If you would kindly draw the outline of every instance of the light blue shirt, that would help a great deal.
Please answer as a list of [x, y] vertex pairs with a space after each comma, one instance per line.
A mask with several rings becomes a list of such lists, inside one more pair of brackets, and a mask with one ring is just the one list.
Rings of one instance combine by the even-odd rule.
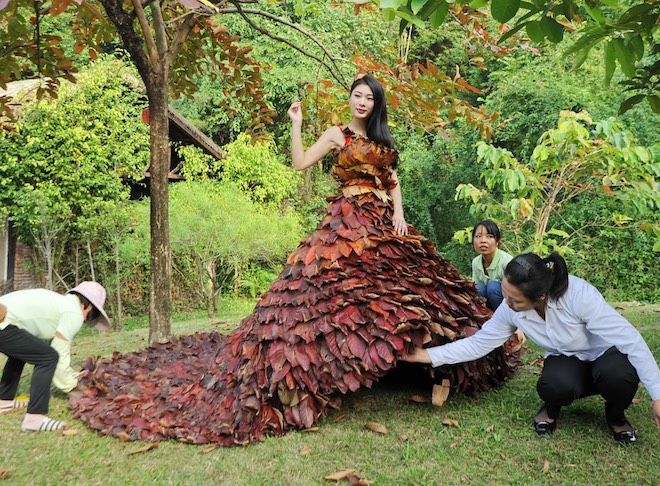
[[569, 285], [565, 294], [556, 301], [548, 300], [544, 321], [534, 309], [522, 312], [514, 312], [504, 301], [478, 332], [467, 338], [445, 345], [427, 349], [434, 367], [479, 359], [504, 343], [517, 328], [521, 329], [527, 337], [545, 351], [545, 356], [556, 355], [574, 356], [583, 361], [592, 362], [613, 346], [626, 355], [653, 400], [660, 399], [660, 369], [648, 346], [638, 331], [623, 317], [610, 306], [596, 288], [582, 279], [569, 275]]

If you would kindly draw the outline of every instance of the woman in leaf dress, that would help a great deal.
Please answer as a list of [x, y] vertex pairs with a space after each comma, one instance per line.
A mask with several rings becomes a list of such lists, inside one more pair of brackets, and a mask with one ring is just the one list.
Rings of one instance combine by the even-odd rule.
[[[329, 128], [310, 149], [304, 151], [301, 138], [301, 103], [291, 105], [293, 165], [299, 170], [310, 166], [332, 150], [337, 161], [332, 171], [342, 186], [339, 193], [329, 198], [329, 207], [317, 228], [290, 256], [284, 269], [252, 311], [227, 338], [216, 333], [186, 336], [161, 346], [86, 364], [86, 381], [89, 386], [84, 397], [72, 405], [76, 415], [101, 432], [127, 439], [158, 440], [169, 438], [195, 443], [211, 442], [226, 446], [248, 444], [293, 428], [309, 428], [331, 407], [340, 406], [339, 395], [370, 386], [393, 369], [404, 349], [445, 343], [474, 334], [491, 314], [477, 299], [475, 286], [435, 251], [432, 244], [405, 223], [396, 171], [397, 155], [388, 127], [384, 93], [380, 84], [369, 75], [356, 80], [351, 89], [349, 102], [353, 116], [348, 125]], [[516, 355], [500, 347], [480, 360], [436, 371], [436, 378], [455, 391], [474, 393], [500, 384], [516, 366]]]

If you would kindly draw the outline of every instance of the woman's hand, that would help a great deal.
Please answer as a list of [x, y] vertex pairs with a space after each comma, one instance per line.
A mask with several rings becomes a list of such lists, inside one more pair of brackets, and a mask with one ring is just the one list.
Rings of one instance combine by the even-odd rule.
[[408, 226], [402, 213], [395, 211], [392, 219], [394, 228], [398, 234], [404, 236], [408, 235]]
[[660, 428], [660, 399], [658, 399], [653, 401], [653, 409], [654, 417], [656, 424], [657, 428]]
[[288, 111], [288, 115], [290, 118], [292, 124], [302, 124], [303, 119], [302, 110], [302, 101], [294, 101], [291, 105]]
[[431, 358], [426, 350], [422, 348], [413, 348], [412, 352], [403, 351], [400, 357], [400, 360], [415, 363], [432, 364]]

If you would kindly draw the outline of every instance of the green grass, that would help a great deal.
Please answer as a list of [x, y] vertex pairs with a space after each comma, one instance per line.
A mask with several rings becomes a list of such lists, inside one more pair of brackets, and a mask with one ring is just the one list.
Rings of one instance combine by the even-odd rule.
[[[599, 484], [658, 484], [660, 473], [660, 434], [652, 420], [651, 401], [642, 386], [627, 415], [640, 431], [637, 446], [621, 447], [612, 440], [603, 419], [601, 398], [586, 398], [563, 410], [558, 429], [553, 439], [538, 439], [529, 425], [540, 403], [535, 391], [540, 350], [530, 345], [523, 367], [503, 386], [475, 398], [453, 396], [442, 409], [409, 401], [411, 394], [430, 395], [427, 384], [389, 380], [370, 389], [345, 397], [343, 407], [322, 420], [315, 431], [295, 432], [244, 448], [217, 449], [207, 452], [207, 446], [194, 446], [168, 441], [145, 453], [129, 454], [147, 444], [140, 442], [125, 442], [91, 433], [82, 422], [71, 419], [65, 396], [55, 393], [51, 402], [50, 416], [66, 420], [78, 435], [30, 434], [20, 432], [21, 412], [0, 416], [0, 472], [7, 471], [6, 484], [140, 485], [145, 484], [325, 484], [324, 477], [344, 468], [356, 469], [356, 475], [382, 485], [399, 484]], [[129, 323], [125, 331], [100, 337], [86, 329], [74, 341], [74, 361], [80, 364], [87, 355], [106, 355], [115, 350], [126, 352], [145, 346], [148, 330]], [[227, 332], [251, 309], [251, 303], [228, 303], [222, 310], [223, 318], [212, 322], [202, 315], [176, 315], [173, 327], [176, 334], [215, 330]], [[643, 334], [657, 358], [660, 354], [660, 333], [657, 329], [660, 306], [629, 303], [617, 307]], [[383, 424], [389, 431], [385, 436], [365, 429], [364, 423], [372, 421]], [[27, 394], [30, 376], [26, 371], [19, 393]], [[441, 425], [444, 418], [458, 420], [458, 428]]]

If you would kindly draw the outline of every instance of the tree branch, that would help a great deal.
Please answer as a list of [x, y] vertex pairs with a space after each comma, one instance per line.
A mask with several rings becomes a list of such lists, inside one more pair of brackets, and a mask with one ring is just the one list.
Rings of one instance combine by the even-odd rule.
[[[238, 13], [253, 28], [259, 32], [273, 39], [284, 43], [306, 56], [311, 58], [323, 65], [337, 82], [348, 90], [349, 85], [343, 77], [334, 57], [330, 53], [321, 42], [316, 39], [313, 35], [297, 25], [285, 19], [257, 9], [243, 9], [239, 2], [233, 1], [235, 8], [230, 8], [220, 9], [218, 13], [223, 14], [231, 14]], [[287, 26], [300, 32], [315, 43], [324, 52], [324, 56], [330, 60], [332, 66], [322, 59], [290, 41], [289, 40], [274, 34], [258, 25], [246, 15], [249, 14], [260, 15], [276, 22]]]
[[[157, 47], [151, 31], [151, 28], [147, 19], [140, 0], [132, 0], [132, 3], [143, 33], [146, 46], [149, 56], [153, 61], [159, 60]], [[155, 62], [150, 64], [155, 67], [157, 63]]]
[[152, 17], [154, 25], [154, 29], [156, 38], [156, 47], [159, 55], [159, 59], [164, 60], [167, 54], [168, 49], [166, 32], [159, 0], [151, 0], [149, 4], [152, 11]]

